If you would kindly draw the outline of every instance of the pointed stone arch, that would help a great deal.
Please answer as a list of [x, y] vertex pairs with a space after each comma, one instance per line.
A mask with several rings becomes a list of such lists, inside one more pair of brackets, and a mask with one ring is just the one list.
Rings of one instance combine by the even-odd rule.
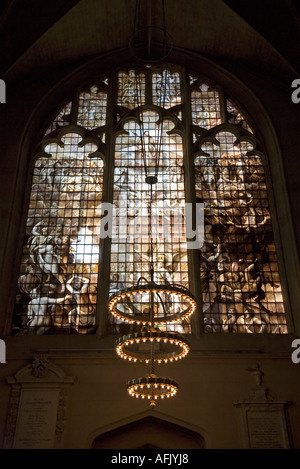
[[130, 422], [124, 423], [112, 429], [99, 433], [93, 440], [91, 444], [91, 449], [184, 449], [204, 449], [206, 445], [203, 435], [193, 429], [185, 427], [177, 422], [167, 420], [162, 416], [148, 415], [144, 415]]

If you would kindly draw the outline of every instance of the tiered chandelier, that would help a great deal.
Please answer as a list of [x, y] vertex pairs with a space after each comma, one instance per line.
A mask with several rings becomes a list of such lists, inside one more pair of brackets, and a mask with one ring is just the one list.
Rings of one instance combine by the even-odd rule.
[[[188, 341], [181, 333], [160, 330], [160, 325], [164, 328], [169, 325], [181, 325], [184, 320], [188, 320], [196, 309], [196, 301], [188, 289], [181, 285], [175, 284], [158, 284], [154, 281], [155, 267], [153, 252], [154, 251], [152, 231], [152, 203], [156, 185], [159, 179], [159, 164], [162, 151], [162, 128], [155, 137], [156, 153], [150, 155], [146, 144], [142, 118], [139, 123], [141, 129], [140, 140], [145, 172], [145, 180], [147, 184], [148, 210], [148, 218], [150, 238], [150, 249], [149, 278], [140, 277], [136, 285], [116, 292], [109, 300], [109, 312], [117, 319], [131, 325], [138, 325], [141, 331], [120, 337], [114, 345], [119, 358], [135, 363], [144, 363], [150, 367], [150, 373], [144, 377], [133, 379], [127, 382], [127, 390], [130, 396], [150, 401], [150, 407], [154, 408], [158, 400], [165, 399], [175, 396], [178, 390], [178, 383], [171, 378], [161, 377], [156, 374], [156, 365], [166, 364], [178, 361], [186, 357], [190, 349]], [[165, 23], [164, 0], [162, 2], [163, 28], [156, 28], [151, 25], [141, 28], [139, 19], [141, 12], [140, 0], [136, 0], [136, 8], [133, 34], [130, 43], [130, 49], [136, 60], [145, 64], [155, 62], [156, 68], [161, 64], [161, 76], [166, 80], [161, 89], [161, 110], [164, 106], [168, 76], [165, 60], [171, 50], [170, 37], [166, 31]], [[151, 45], [148, 38], [153, 37], [154, 29], [162, 33], [162, 53], [160, 57], [154, 57], [151, 53]], [[147, 53], [140, 53], [143, 35], [147, 44]], [[137, 79], [136, 87], [138, 96], [139, 84]], [[137, 107], [143, 106], [141, 101]], [[163, 121], [162, 115], [158, 118]]]
[[[189, 344], [184, 336], [176, 332], [160, 331], [159, 324], [181, 324], [183, 319], [189, 318], [195, 310], [196, 303], [190, 292], [182, 286], [172, 285], [158, 285], [153, 280], [154, 267], [150, 269], [150, 281], [145, 284], [122, 290], [114, 295], [110, 300], [109, 307], [111, 314], [130, 324], [137, 324], [141, 326], [140, 332], [122, 336], [116, 341], [115, 348], [119, 357], [129, 361], [143, 363], [150, 365], [150, 374], [144, 377], [130, 380], [127, 384], [127, 390], [131, 396], [149, 400], [151, 407], [155, 406], [158, 399], [170, 398], [176, 394], [178, 389], [178, 383], [173, 379], [157, 376], [155, 372], [156, 365], [172, 363], [182, 359], [187, 355], [190, 349]], [[174, 308], [178, 313], [173, 314]]]

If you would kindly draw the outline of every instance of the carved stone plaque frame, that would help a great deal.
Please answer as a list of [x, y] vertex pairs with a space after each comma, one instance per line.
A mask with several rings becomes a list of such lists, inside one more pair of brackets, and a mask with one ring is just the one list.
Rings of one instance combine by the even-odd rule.
[[75, 377], [68, 376], [58, 367], [54, 364], [48, 361], [47, 357], [35, 357], [31, 364], [21, 369], [15, 376], [7, 378], [7, 382], [11, 386], [3, 448], [6, 449], [47, 449], [62, 448], [66, 418], [68, 396], [69, 392], [69, 387], [75, 382]]
[[234, 405], [239, 411], [239, 419], [242, 438], [242, 447], [245, 449], [290, 449], [290, 445], [286, 417], [286, 409], [289, 404], [288, 402], [278, 401], [267, 402], [265, 401], [260, 402], [246, 401], [241, 402], [235, 402]]

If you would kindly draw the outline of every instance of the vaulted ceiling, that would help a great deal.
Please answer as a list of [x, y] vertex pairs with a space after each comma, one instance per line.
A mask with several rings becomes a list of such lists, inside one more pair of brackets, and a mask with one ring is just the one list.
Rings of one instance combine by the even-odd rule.
[[[278, 80], [285, 80], [287, 75], [294, 76], [300, 72], [300, 59], [299, 52], [300, 36], [299, 3], [295, 0], [165, 0], [166, 26], [177, 49], [196, 52], [221, 64], [237, 62], [249, 70], [258, 70], [267, 77], [275, 73]], [[134, 19], [136, 0], [21, 0], [3, 0], [1, 4], [0, 31], [1, 50], [0, 75], [8, 80], [36, 70], [75, 62], [80, 63], [104, 53], [127, 47], [132, 33]], [[162, 26], [162, 15], [161, 0], [141, 0], [142, 24]]]

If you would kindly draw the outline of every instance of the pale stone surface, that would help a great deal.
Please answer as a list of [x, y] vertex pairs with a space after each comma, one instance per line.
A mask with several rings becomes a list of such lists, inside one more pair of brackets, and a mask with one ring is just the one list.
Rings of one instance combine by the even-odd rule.
[[21, 393], [20, 404], [13, 447], [16, 449], [50, 449], [54, 447], [57, 410], [59, 394], [59, 389], [24, 389]]

